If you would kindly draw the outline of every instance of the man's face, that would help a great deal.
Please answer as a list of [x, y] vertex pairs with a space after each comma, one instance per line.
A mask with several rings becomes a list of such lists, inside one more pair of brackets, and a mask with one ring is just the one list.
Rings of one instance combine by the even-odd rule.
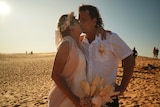
[[82, 28], [83, 32], [88, 33], [93, 32], [94, 28], [95, 30], [95, 26], [96, 22], [94, 17], [94, 19], [91, 19], [89, 15], [89, 11], [87, 10], [85, 11], [81, 11], [79, 14], [79, 21]]

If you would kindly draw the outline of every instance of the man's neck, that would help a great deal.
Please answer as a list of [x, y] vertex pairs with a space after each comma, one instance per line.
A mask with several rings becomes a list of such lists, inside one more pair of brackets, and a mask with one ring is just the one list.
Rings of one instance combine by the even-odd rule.
[[93, 40], [94, 41], [95, 40], [96, 32], [96, 30], [95, 30], [92, 32], [87, 34], [87, 38], [89, 43], [91, 44]]

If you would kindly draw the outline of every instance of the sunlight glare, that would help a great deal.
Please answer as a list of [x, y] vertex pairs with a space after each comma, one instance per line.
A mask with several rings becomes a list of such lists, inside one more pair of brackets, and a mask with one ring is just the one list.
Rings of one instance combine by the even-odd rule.
[[0, 14], [3, 14], [1, 15], [6, 14], [10, 11], [8, 10], [10, 10], [8, 5], [6, 3], [2, 2], [0, 2]]

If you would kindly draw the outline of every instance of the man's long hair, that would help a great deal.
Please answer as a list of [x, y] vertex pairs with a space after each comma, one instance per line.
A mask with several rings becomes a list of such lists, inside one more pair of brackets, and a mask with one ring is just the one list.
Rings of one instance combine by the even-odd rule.
[[95, 27], [102, 27], [102, 29], [104, 25], [101, 17], [99, 13], [99, 11], [95, 6], [89, 5], [83, 5], [79, 6], [79, 12], [88, 10], [89, 12], [89, 16], [90, 14], [91, 19], [96, 18], [97, 18], [97, 22]]

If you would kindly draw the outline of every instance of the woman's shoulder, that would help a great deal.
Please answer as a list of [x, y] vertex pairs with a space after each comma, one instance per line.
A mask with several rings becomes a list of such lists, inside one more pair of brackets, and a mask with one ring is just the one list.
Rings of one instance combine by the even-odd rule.
[[64, 49], [69, 49], [69, 41], [62, 41], [58, 48], [59, 51], [66, 50]]
[[74, 40], [73, 37], [69, 36], [65, 36], [64, 39], [64, 41], [70, 41]]
[[77, 46], [77, 44], [75, 40], [72, 36], [66, 36], [65, 38], [64, 36], [64, 41], [68, 41], [69, 45], [72, 47], [73, 46]]

